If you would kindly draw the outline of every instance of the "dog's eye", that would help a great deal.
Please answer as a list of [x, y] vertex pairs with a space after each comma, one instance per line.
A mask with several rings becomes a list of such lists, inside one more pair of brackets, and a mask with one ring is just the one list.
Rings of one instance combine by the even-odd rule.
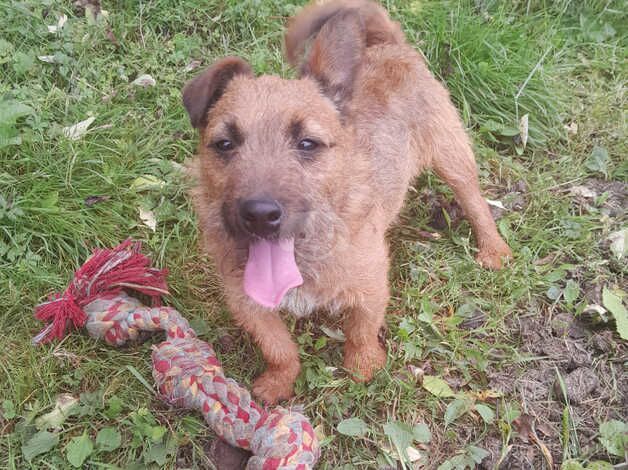
[[316, 149], [319, 145], [316, 141], [309, 139], [302, 139], [298, 144], [297, 148], [301, 151], [312, 151]]
[[234, 149], [234, 144], [231, 140], [225, 139], [214, 142], [212, 145], [215, 149], [221, 152], [225, 152], [230, 151]]

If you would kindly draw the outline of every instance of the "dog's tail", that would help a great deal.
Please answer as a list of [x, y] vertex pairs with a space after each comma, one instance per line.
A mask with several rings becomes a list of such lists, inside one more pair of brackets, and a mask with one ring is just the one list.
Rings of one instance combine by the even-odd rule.
[[326, 22], [337, 14], [347, 10], [354, 10], [359, 13], [365, 27], [366, 37], [366, 47], [378, 44], [401, 44], [406, 40], [399, 24], [391, 20], [385, 9], [375, 2], [368, 0], [333, 0], [322, 4], [314, 1], [297, 13], [290, 21], [285, 36], [285, 53], [290, 64], [297, 67], [304, 56], [307, 42], [316, 35]]

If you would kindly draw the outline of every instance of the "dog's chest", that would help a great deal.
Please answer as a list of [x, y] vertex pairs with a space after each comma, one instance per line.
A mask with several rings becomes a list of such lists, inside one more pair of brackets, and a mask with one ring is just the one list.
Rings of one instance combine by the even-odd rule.
[[293, 288], [284, 297], [279, 308], [288, 312], [298, 318], [306, 317], [318, 310], [325, 310], [330, 314], [334, 315], [339, 313], [341, 309], [340, 302], [336, 301], [328, 302], [322, 302], [312, 293], [300, 288]]

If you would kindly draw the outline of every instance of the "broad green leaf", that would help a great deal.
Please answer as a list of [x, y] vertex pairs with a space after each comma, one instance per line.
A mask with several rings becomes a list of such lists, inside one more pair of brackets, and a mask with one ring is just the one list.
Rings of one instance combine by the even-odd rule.
[[585, 166], [590, 170], [594, 172], [598, 172], [602, 173], [606, 175], [607, 171], [607, 166], [609, 158], [608, 151], [603, 147], [595, 146], [592, 151], [590, 156], [585, 162]]
[[66, 448], [66, 457], [69, 463], [76, 468], [80, 468], [92, 452], [93, 450], [93, 443], [85, 431], [81, 436], [74, 437]]
[[410, 334], [416, 329], [415, 322], [407, 318], [403, 318], [400, 323], [399, 326], [399, 331], [400, 337], [401, 335], [403, 339], [408, 339]]
[[383, 427], [385, 435], [387, 436], [399, 455], [405, 460], [409, 460], [409, 456], [407, 454], [407, 450], [412, 444], [414, 437], [413, 428], [402, 422], [388, 422]]
[[78, 412], [78, 398], [75, 397], [69, 394], [60, 394], [57, 398], [53, 410], [39, 417], [35, 422], [36, 426], [39, 430], [53, 428], [59, 428], [68, 417]]
[[432, 437], [431, 432], [428, 426], [424, 423], [418, 423], [413, 428], [413, 433], [414, 439], [420, 443], [429, 443]]
[[18, 134], [17, 130], [9, 126], [0, 124], [0, 149], [10, 146], [15, 145], [20, 145], [22, 142], [22, 138]]
[[160, 442], [164, 435], [166, 434], [167, 430], [164, 426], [152, 426], [147, 436], [148, 437], [154, 442]]
[[33, 109], [23, 104], [12, 100], [0, 102], [0, 125], [11, 125], [15, 123], [18, 118], [28, 115], [33, 114]]
[[83, 392], [79, 395], [79, 399], [80, 403], [79, 412], [80, 416], [90, 416], [95, 414], [97, 410], [102, 409], [103, 405], [103, 393], [104, 393], [102, 389], [98, 389], [92, 392]]
[[594, 462], [590, 462], [587, 466], [587, 470], [614, 470], [614, 466], [608, 462], [602, 461], [592, 461]]
[[565, 278], [566, 272], [563, 270], [557, 269], [559, 270], [556, 270], [552, 271], [545, 276], [545, 280], [552, 283], [556, 282]]
[[438, 397], [452, 397], [455, 395], [450, 387], [444, 380], [440, 378], [435, 376], [425, 375], [423, 378], [423, 388], [432, 394]]
[[628, 425], [622, 421], [614, 420], [613, 420], [600, 424], [600, 436], [599, 440], [608, 452], [608, 453], [622, 458], [628, 448]]
[[112, 419], [118, 416], [121, 412], [123, 407], [123, 403], [121, 399], [116, 395], [112, 395], [109, 399], [107, 403], [107, 408], [104, 413], [108, 418]]
[[324, 336], [320, 336], [316, 341], [314, 345], [315, 350], [319, 350], [325, 347], [327, 343], [327, 338]]
[[2, 404], [2, 416], [6, 419], [13, 419], [16, 415], [16, 411], [14, 403], [10, 400], [4, 400]]
[[100, 430], [97, 435], [96, 440], [96, 445], [99, 450], [104, 451], [109, 451], [117, 449], [121, 444], [121, 435], [119, 431], [112, 427], [107, 427]]
[[473, 460], [476, 464], [480, 464], [486, 457], [490, 455], [488, 451], [482, 448], [471, 445], [467, 447], [467, 453]]
[[13, 69], [18, 75], [22, 75], [27, 72], [33, 69], [35, 65], [35, 60], [34, 56], [26, 54], [22, 52], [15, 52], [13, 59]]
[[620, 297], [604, 287], [602, 298], [604, 307], [612, 313], [615, 319], [617, 331], [623, 340], [628, 340], [628, 313], [622, 302]]
[[56, 446], [59, 441], [59, 435], [51, 433], [47, 431], [39, 431], [30, 438], [22, 447], [22, 454], [27, 461], [31, 461], [34, 457], [47, 452]]
[[471, 409], [472, 403], [469, 399], [461, 398], [457, 398], [448, 405], [445, 414], [445, 424], [448, 425], [463, 415], [467, 413]]
[[165, 468], [165, 466], [168, 455], [173, 455], [176, 451], [177, 448], [175, 440], [169, 440], [164, 443], [154, 443], [145, 448], [143, 454], [144, 464], [157, 463], [161, 468]]
[[[7, 41], [4, 39], [0, 38], [0, 59], [6, 57], [11, 57], [15, 50], [15, 46], [11, 43]], [[0, 61], [0, 63], [4, 63], [2, 62]]]
[[562, 463], [560, 470], [584, 470], [584, 467], [576, 460], [567, 460]]
[[565, 301], [568, 305], [572, 305], [574, 301], [578, 298], [580, 291], [580, 287], [576, 282], [572, 280], [568, 280], [565, 288], [563, 293]]
[[189, 323], [190, 327], [194, 330], [197, 336], [201, 336], [205, 335], [211, 331], [210, 327], [207, 321], [197, 317], [189, 319]]
[[149, 448], [145, 450], [143, 454], [144, 458], [144, 462], [147, 464], [152, 463], [156, 463], [161, 466], [165, 465], [166, 459], [168, 454], [168, 450], [166, 446], [162, 443], [157, 443], [155, 444], [151, 444]]
[[358, 418], [349, 418], [340, 422], [337, 427], [338, 432], [344, 435], [355, 437], [359, 437], [365, 435], [368, 430], [368, 426], [362, 419]]
[[482, 418], [486, 424], [490, 424], [494, 421], [495, 417], [495, 413], [494, 412], [489, 406], [482, 404], [476, 404], [475, 409]]
[[456, 455], [450, 459], [445, 461], [439, 466], [437, 470], [464, 470], [475, 467], [474, 462], [466, 453], [462, 455]]
[[561, 224], [564, 234], [568, 239], [575, 240], [581, 238], [583, 234], [583, 228], [582, 224], [574, 220], [568, 219], [562, 219]]

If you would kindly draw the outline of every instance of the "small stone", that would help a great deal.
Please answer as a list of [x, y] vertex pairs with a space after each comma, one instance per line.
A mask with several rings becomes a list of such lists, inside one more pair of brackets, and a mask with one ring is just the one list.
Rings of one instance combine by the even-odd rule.
[[612, 338], [614, 334], [610, 331], [602, 331], [602, 332], [594, 334], [591, 339], [591, 343], [594, 348], [598, 351], [602, 353], [608, 353], [613, 352], [615, 348], [615, 344]]
[[568, 333], [569, 337], [573, 339], [579, 339], [587, 337], [589, 333], [583, 323], [577, 320], [575, 320], [570, 324]]
[[567, 366], [568, 370], [573, 370], [585, 366], [590, 366], [592, 358], [591, 353], [586, 350], [580, 343], [573, 342], [569, 344], [568, 349], [568, 353], [569, 353]]

